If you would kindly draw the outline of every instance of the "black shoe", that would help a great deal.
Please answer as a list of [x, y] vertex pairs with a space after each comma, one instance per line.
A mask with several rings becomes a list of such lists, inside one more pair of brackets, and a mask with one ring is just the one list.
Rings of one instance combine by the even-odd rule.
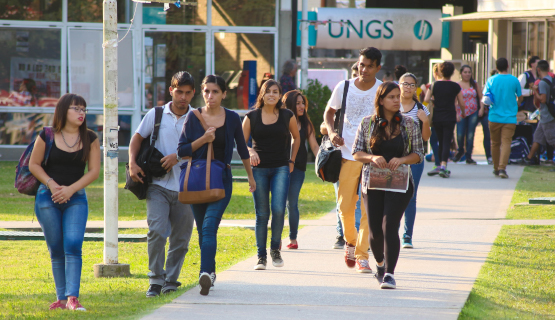
[[439, 176], [443, 178], [449, 178], [450, 176], [450, 171], [449, 171], [445, 169], [440, 169]]
[[460, 152], [456, 154], [452, 159], [453, 162], [459, 162], [464, 155], [465, 154]]
[[467, 158], [466, 160], [466, 164], [475, 165], [477, 164], [477, 162], [470, 158]]
[[212, 285], [212, 280], [209, 273], [204, 272], [202, 273], [201, 273], [199, 278], [200, 294], [203, 295], [208, 295], [210, 289]]
[[176, 292], [178, 287], [182, 285], [181, 284], [180, 282], [166, 282], [162, 288], [161, 291], [161, 293], [166, 294], [173, 293], [171, 292]]
[[504, 170], [499, 170], [499, 177], [503, 178], [504, 179], [510, 178], [509, 177], [506, 171]]
[[376, 278], [380, 285], [381, 285], [384, 279], [385, 271], [385, 264], [381, 267], [380, 267], [376, 265], [376, 271], [374, 275], [375, 279]]
[[213, 288], [216, 280], [216, 274], [217, 273], [213, 272], [211, 274], [210, 272], [210, 277], [212, 281], [212, 285], [211, 285]]
[[267, 261], [267, 257], [259, 257], [258, 261], [254, 268], [256, 270], [264, 270], [266, 269]]
[[493, 170], [493, 175], [497, 177], [499, 177], [499, 170]]
[[146, 293], [146, 297], [149, 298], [159, 296], [161, 292], [163, 286], [155, 284], [150, 284], [149, 288]]
[[280, 251], [279, 249], [273, 249], [270, 251], [270, 255], [272, 259], [272, 263], [274, 267], [282, 267], [284, 266], [284, 262], [281, 256]]
[[395, 289], [396, 287], [396, 283], [393, 277], [393, 276], [388, 274], [387, 276], [384, 276], [383, 281], [380, 286], [381, 289]]
[[521, 160], [523, 160], [523, 164], [528, 165], [539, 165], [539, 161], [537, 157], [533, 157], [532, 159], [527, 158], [529, 157], [525, 157]]
[[338, 235], [336, 239], [337, 240], [334, 244], [332, 248], [335, 249], [344, 249], [345, 243], [345, 241], [343, 237], [339, 235]]

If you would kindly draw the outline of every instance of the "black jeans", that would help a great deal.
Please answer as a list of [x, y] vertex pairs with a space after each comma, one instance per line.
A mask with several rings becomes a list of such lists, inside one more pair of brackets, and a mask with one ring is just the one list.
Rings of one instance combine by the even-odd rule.
[[447, 162], [449, 158], [450, 154], [450, 150], [451, 144], [454, 134], [454, 129], [457, 122], [434, 122], [434, 127], [438, 136], [439, 148], [438, 152], [440, 157], [440, 162]]
[[370, 246], [375, 259], [378, 263], [385, 260], [386, 272], [393, 274], [398, 260], [400, 249], [400, 241], [398, 232], [400, 225], [401, 219], [413, 195], [414, 189], [412, 182], [409, 182], [409, 187], [406, 193], [401, 193], [377, 190], [367, 190], [366, 194], [363, 193], [363, 202], [368, 214], [368, 218], [370, 234]]

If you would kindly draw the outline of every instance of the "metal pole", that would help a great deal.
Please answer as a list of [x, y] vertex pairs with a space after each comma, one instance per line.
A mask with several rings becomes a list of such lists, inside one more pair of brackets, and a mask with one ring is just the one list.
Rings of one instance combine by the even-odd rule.
[[489, 76], [490, 70], [494, 69], [493, 62], [493, 51], [494, 27], [494, 21], [493, 19], [489, 19], [488, 24], [488, 42], [487, 51], [488, 49], [487, 58], [487, 73]]
[[118, 132], [117, 87], [118, 82], [117, 55], [118, 36], [117, 33], [117, 4], [116, 0], [103, 0], [103, 34], [104, 78], [104, 112], [103, 135], [104, 157], [104, 264], [118, 264]]
[[309, 25], [307, 21], [308, 19], [308, 14], [307, 10], [308, 6], [308, 0], [302, 0], [302, 17], [303, 23], [302, 21], [300, 25], [301, 29], [301, 89], [307, 89], [308, 67], [308, 27]]

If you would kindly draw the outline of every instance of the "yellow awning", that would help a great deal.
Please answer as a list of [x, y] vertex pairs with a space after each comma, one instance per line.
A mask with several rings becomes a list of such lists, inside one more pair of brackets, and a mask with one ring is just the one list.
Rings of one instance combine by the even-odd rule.
[[443, 18], [442, 21], [450, 21], [473, 20], [502, 19], [536, 19], [551, 18], [555, 17], [555, 9], [551, 9], [547, 10], [534, 10], [512, 11], [504, 11], [482, 12], [478, 12], [466, 14]]

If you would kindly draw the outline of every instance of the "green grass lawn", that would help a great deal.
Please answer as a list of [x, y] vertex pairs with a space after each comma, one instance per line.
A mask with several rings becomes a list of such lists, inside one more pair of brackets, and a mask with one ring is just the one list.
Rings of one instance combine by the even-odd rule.
[[[145, 293], [148, 287], [148, 260], [146, 243], [119, 243], [119, 263], [130, 263], [132, 276], [124, 278], [95, 278], [93, 272], [93, 264], [102, 262], [103, 250], [103, 242], [85, 242], [83, 246], [83, 263], [80, 301], [88, 311], [78, 315], [80, 319], [135, 319], [169, 302], [198, 284], [200, 256], [197, 233], [195, 228], [179, 280], [183, 284], [176, 293], [157, 298], [147, 299]], [[48, 311], [49, 304], [56, 300], [55, 291], [48, 251], [44, 241], [0, 241], [0, 250], [2, 254], [0, 265], [0, 319], [74, 319], [76, 314], [69, 311]], [[255, 236], [252, 230], [240, 228], [220, 228], [218, 233], [217, 272], [220, 272], [256, 253]], [[144, 229], [126, 229], [119, 233], [128, 233], [143, 234], [148, 231]], [[289, 230], [285, 227], [282, 235], [287, 235]]]
[[496, 240], [485, 264], [482, 268], [466, 303], [458, 319], [555, 319], [555, 226], [522, 226], [504, 226]]
[[514, 206], [518, 203], [528, 203], [528, 198], [547, 197], [555, 197], [555, 172], [551, 171], [554, 167], [530, 166], [525, 168], [523, 173], [517, 185], [511, 202], [511, 206], [507, 212], [506, 219], [555, 219], [555, 205], [531, 206]]
[[[34, 197], [19, 194], [14, 187], [15, 167], [17, 162], [0, 162], [0, 200], [2, 204], [0, 208], [0, 221], [30, 220], [34, 219]], [[332, 184], [321, 182], [314, 173], [314, 166], [308, 164], [305, 182], [301, 191], [299, 203], [301, 219], [311, 219], [321, 217], [334, 207], [335, 201], [334, 190]], [[119, 171], [119, 220], [146, 220], [146, 201], [139, 201], [130, 191], [123, 189], [125, 182], [125, 164], [120, 162]], [[248, 182], [235, 182], [233, 186], [233, 195], [223, 219], [255, 219], [254, 206], [251, 194], [248, 190]], [[89, 202], [89, 220], [103, 220], [103, 172], [101, 171], [99, 178], [86, 189]], [[242, 170], [234, 170], [234, 175], [246, 176], [244, 169]]]

